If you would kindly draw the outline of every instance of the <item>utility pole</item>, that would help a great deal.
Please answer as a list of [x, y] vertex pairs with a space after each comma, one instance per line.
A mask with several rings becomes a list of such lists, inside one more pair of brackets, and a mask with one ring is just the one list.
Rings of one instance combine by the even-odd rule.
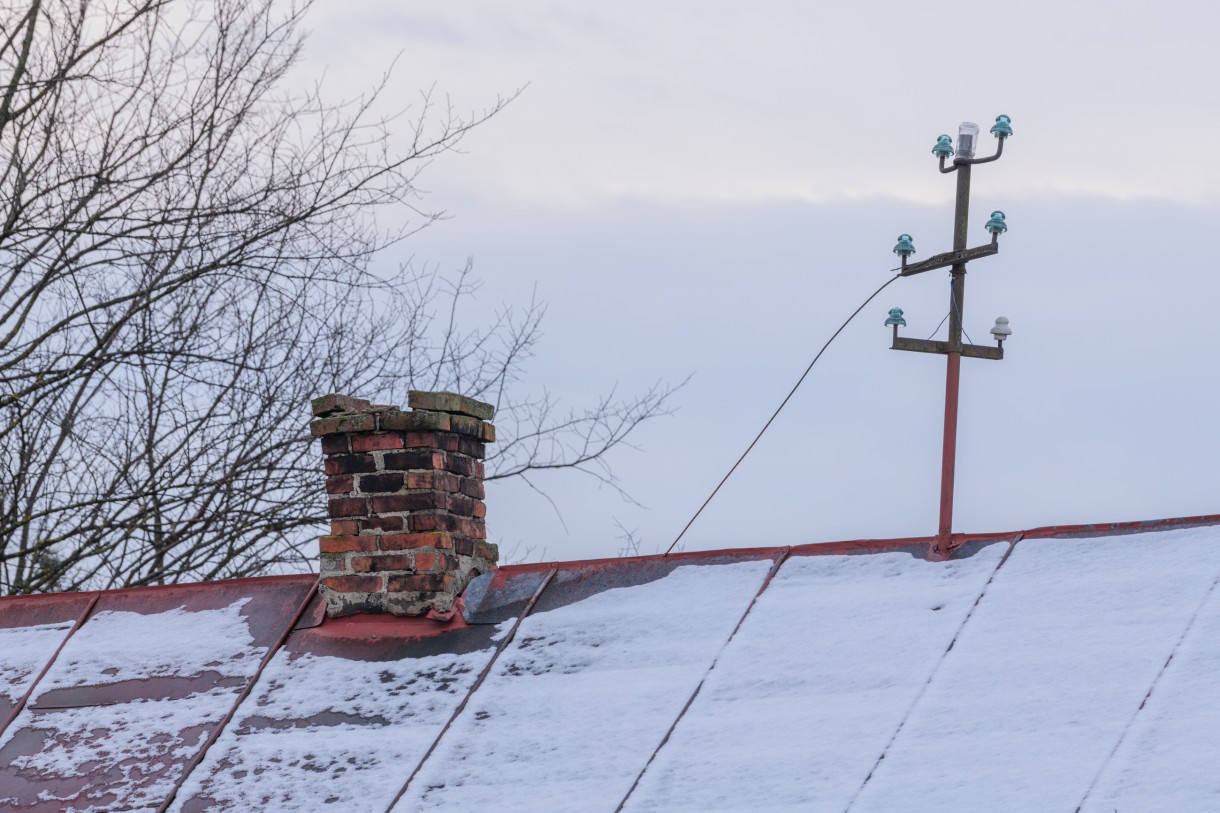
[[891, 309], [885, 324], [893, 327], [892, 349], [947, 355], [945, 408], [938, 532], [931, 546], [930, 558], [947, 559], [961, 542], [953, 540], [952, 527], [960, 366], [961, 356], [995, 360], [1003, 359], [1003, 342], [1011, 334], [1006, 317], [999, 317], [991, 331], [997, 342], [996, 347], [962, 343], [966, 263], [998, 253], [998, 236], [1007, 230], [1003, 211], [994, 211], [985, 226], [991, 237], [991, 243], [967, 249], [967, 234], [971, 174], [973, 165], [993, 162], [1001, 157], [1006, 139], [1012, 135], [1011, 122], [1008, 116], [1000, 115], [990, 131], [998, 140], [996, 154], [985, 158], [974, 158], [979, 126], [971, 122], [961, 123], [956, 151], [948, 134], [939, 136], [932, 152], [939, 159], [940, 173], [957, 173], [952, 250], [910, 265], [907, 260], [915, 251], [910, 235], [901, 234], [893, 251], [901, 258], [901, 276], [909, 276], [940, 268], [949, 268], [951, 274], [948, 341], [939, 341], [899, 337], [897, 327], [906, 325], [901, 308]]

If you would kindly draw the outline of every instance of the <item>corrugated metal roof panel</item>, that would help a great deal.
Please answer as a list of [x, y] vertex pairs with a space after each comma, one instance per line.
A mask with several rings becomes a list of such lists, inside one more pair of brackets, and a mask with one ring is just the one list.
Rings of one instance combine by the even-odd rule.
[[[445, 622], [374, 615], [325, 620], [308, 576], [105, 592], [0, 738], [0, 808], [28, 811], [159, 811], [210, 737], [220, 736], [184, 782], [174, 811], [342, 809], [346, 813], [381, 813], [414, 773], [398, 810], [614, 810], [629, 788], [628, 810], [999, 809], [1140, 809], [1154, 805], [1210, 813], [1217, 790], [1211, 690], [1220, 652], [1211, 642], [1220, 623], [1220, 517], [1168, 521], [1151, 527], [1189, 529], [1147, 533], [1148, 523], [1036, 530], [996, 570], [998, 534], [974, 537], [951, 562], [926, 562], [926, 540], [873, 540], [780, 550], [730, 551], [503, 568], [467, 596], [467, 614]], [[0, 651], [0, 671], [14, 676], [9, 703], [33, 682], [92, 596], [59, 596], [0, 600], [0, 640], [28, 640], [28, 652]], [[537, 604], [508, 643], [514, 621], [535, 596]]]
[[459, 622], [446, 628], [426, 619], [401, 619], [388, 616], [358, 616], [329, 621], [319, 627], [294, 632], [263, 673], [256, 689], [179, 793], [172, 810], [187, 813], [207, 811], [311, 811], [334, 805], [345, 811], [384, 811], [495, 651], [494, 626], [469, 627]]
[[[931, 563], [902, 550], [858, 555], [792, 556], [783, 564], [716, 665], [696, 699], [626, 805], [626, 811], [845, 810], [929, 680], [1009, 547], [999, 542], [948, 563]], [[743, 781], [743, 777], [767, 778], [763, 781]]]
[[511, 646], [500, 656], [487, 679], [394, 810], [567, 810], [595, 804], [610, 810], [627, 791], [709, 668], [771, 567], [771, 559], [743, 561], [738, 556], [733, 564], [708, 565], [629, 561], [582, 572], [573, 568], [565, 581], [545, 590], [535, 611], [523, 621]]
[[0, 735], [27, 693], [93, 599], [93, 594], [67, 594], [0, 598]]
[[1017, 544], [931, 684], [862, 793], [852, 811], [933, 810], [1075, 810], [1140, 709], [1141, 703], [1220, 573], [1220, 531], [1216, 527], [1085, 539], [1027, 539]]
[[1220, 737], [1220, 706], [1217, 689], [1220, 678], [1220, 590], [1213, 586], [1135, 720], [1098, 779], [1083, 808], [1086, 813], [1152, 810], [1178, 811], [1213, 810], [1220, 806], [1220, 772], [1217, 768], [1217, 742]]
[[232, 706], [257, 669], [264, 653], [288, 624], [315, 580], [292, 578], [253, 580], [104, 593], [86, 623], [77, 630], [32, 694], [30, 703], [0, 738], [0, 803], [10, 810], [87, 813], [93, 811], [156, 807], [167, 797], [176, 779]]

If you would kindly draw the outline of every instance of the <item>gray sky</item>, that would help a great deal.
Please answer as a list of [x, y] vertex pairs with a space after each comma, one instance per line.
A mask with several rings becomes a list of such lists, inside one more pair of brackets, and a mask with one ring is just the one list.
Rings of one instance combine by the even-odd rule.
[[[1008, 315], [1014, 332], [1003, 363], [963, 360], [956, 531], [1014, 530], [1049, 523], [1129, 520], [1219, 512], [1216, 337], [1220, 291], [1213, 265], [1220, 152], [1209, 145], [1220, 126], [1220, 91], [1212, 44], [1220, 7], [1201, 3], [752, 3], [346, 2], [319, 0], [304, 71], [322, 72], [332, 95], [353, 95], [397, 60], [388, 95], [402, 105], [433, 84], [459, 110], [478, 110], [528, 84], [520, 98], [421, 176], [428, 204], [454, 216], [413, 239], [417, 260], [457, 268], [471, 255], [483, 280], [480, 306], [526, 301], [534, 284], [549, 307], [542, 350], [529, 369], [530, 382], [579, 405], [615, 384], [627, 391], [695, 375], [674, 401], [677, 413], [648, 427], [611, 462], [640, 507], [591, 482], [558, 476], [544, 480], [563, 517], [523, 486], [498, 485], [489, 492], [489, 527], [503, 547], [555, 559], [614, 555], [621, 545], [615, 520], [638, 532], [644, 553], [667, 546], [840, 322], [888, 276], [896, 234], [913, 233], [920, 259], [949, 248], [954, 179], [938, 174], [930, 146], [966, 118], [987, 129], [998, 112], [1012, 116], [1015, 133], [1001, 161], [974, 171], [971, 243], [983, 243], [986, 213], [1003, 208], [1011, 225], [999, 256], [973, 264], [967, 281], [966, 330], [982, 344], [996, 315]], [[759, 446], [684, 540], [689, 549], [928, 534], [936, 530], [944, 359], [889, 351], [886, 310], [902, 306], [913, 336], [927, 337], [946, 313], [948, 274], [937, 272], [895, 283], [842, 334]]]

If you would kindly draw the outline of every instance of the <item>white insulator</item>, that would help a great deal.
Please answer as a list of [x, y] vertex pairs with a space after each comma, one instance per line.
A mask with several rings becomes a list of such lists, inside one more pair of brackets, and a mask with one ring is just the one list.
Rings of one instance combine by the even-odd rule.
[[1011, 335], [1012, 331], [1009, 326], [1009, 322], [1008, 318], [1002, 316], [997, 318], [993, 327], [990, 332], [997, 341], [1004, 341]]

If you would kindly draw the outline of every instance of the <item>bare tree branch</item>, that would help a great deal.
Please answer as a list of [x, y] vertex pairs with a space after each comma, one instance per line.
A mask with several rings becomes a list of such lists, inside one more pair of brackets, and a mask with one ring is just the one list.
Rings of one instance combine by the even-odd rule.
[[461, 309], [478, 287], [470, 264], [451, 277], [407, 266], [383, 272], [377, 261], [383, 252], [444, 215], [424, 207], [416, 182], [419, 172], [512, 98], [465, 116], [429, 89], [398, 114], [378, 115], [390, 75], [359, 98], [332, 103], [318, 87], [290, 94], [283, 83], [302, 48], [301, 23], [310, 3], [287, 0], [0, 0], [0, 594], [152, 584], [312, 567], [314, 537], [324, 518], [317, 456], [307, 437], [305, 403], [320, 392], [346, 391], [401, 403], [407, 387], [454, 389], [498, 404], [501, 443], [488, 464], [494, 479], [565, 467], [619, 488], [605, 458], [642, 422], [664, 413], [671, 388], [659, 384], [639, 397], [607, 398], [587, 409], [562, 410], [552, 397], [524, 395], [523, 366], [532, 356], [545, 308], [536, 300], [499, 310], [489, 324], [468, 328]]

